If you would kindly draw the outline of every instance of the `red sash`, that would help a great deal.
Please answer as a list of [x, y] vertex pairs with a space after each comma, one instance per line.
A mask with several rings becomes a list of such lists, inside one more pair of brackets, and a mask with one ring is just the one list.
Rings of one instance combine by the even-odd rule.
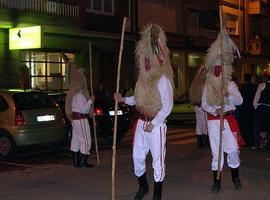
[[[245, 145], [245, 143], [242, 137], [241, 137], [239, 128], [238, 123], [235, 117], [235, 115], [231, 114], [227, 114], [229, 115], [224, 115], [223, 118], [227, 120], [229, 124], [231, 130], [233, 134], [237, 141], [239, 147], [241, 147]], [[220, 116], [218, 116], [208, 115], [208, 120], [219, 120], [220, 118]]]
[[85, 114], [76, 112], [72, 112], [72, 120], [73, 120], [87, 119], [88, 118], [88, 114]]

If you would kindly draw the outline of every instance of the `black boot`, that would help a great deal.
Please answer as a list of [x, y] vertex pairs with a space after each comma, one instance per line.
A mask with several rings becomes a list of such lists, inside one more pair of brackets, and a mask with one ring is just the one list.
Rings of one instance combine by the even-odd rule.
[[203, 142], [203, 147], [206, 147], [206, 149], [209, 145], [208, 139], [208, 135], [203, 134], [202, 137], [202, 142], [203, 140], [202, 144]]
[[162, 183], [164, 182], [155, 182], [154, 185], [154, 189], [153, 200], [161, 200], [162, 194]]
[[139, 187], [139, 189], [136, 194], [134, 199], [137, 200], [142, 200], [145, 195], [149, 192], [149, 188], [147, 180], [146, 174], [145, 172], [142, 176], [138, 177]]
[[197, 135], [197, 147], [200, 147], [198, 148], [203, 147], [203, 136], [201, 135]]
[[88, 164], [87, 159], [88, 161], [88, 155], [84, 154], [81, 154], [82, 157], [81, 160], [82, 158], [81, 162], [81, 166], [83, 167], [90, 168], [95, 166], [91, 164]]
[[232, 182], [233, 180], [234, 185], [236, 190], [240, 190], [242, 186], [241, 187], [241, 182], [239, 176], [239, 168], [231, 168]]
[[73, 166], [76, 167], [81, 167], [81, 165], [80, 152], [72, 152], [73, 162]]
[[212, 186], [212, 193], [218, 193], [220, 191], [221, 187], [221, 173], [218, 181], [217, 178], [217, 171], [213, 171], [214, 184]]

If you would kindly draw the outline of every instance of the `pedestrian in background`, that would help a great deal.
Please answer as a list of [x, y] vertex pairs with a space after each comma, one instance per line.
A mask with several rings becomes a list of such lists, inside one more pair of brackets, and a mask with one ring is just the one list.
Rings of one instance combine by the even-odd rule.
[[263, 78], [263, 82], [258, 86], [254, 99], [253, 104], [255, 109], [254, 124], [254, 132], [253, 130], [254, 143], [252, 147], [252, 150], [260, 149], [261, 148], [260, 139], [261, 132], [265, 129], [267, 133], [267, 148], [270, 148], [270, 75], [265, 75]]
[[196, 128], [197, 142], [197, 146], [200, 148], [206, 147], [208, 144], [208, 136], [207, 131], [208, 133], [207, 126], [207, 113], [202, 109], [201, 105], [195, 105], [194, 108], [196, 115]]
[[88, 91], [86, 79], [82, 71], [78, 70], [74, 64], [70, 62], [69, 65], [71, 74], [71, 82], [70, 89], [66, 97], [65, 107], [65, 111], [67, 118], [71, 121], [72, 127], [72, 136], [70, 149], [72, 153], [73, 163], [74, 167], [85, 167], [89, 168], [94, 166], [87, 163], [90, 154], [91, 144], [91, 139], [90, 128], [88, 120], [89, 115], [92, 104], [94, 100], [94, 96], [90, 98], [89, 91]]
[[239, 124], [240, 132], [247, 146], [251, 147], [253, 143], [253, 122], [254, 114], [255, 108], [254, 110], [253, 102], [256, 91], [256, 85], [251, 82], [251, 78], [252, 78], [251, 74], [247, 73], [244, 76], [244, 83], [241, 88], [240, 91], [241, 95], [243, 99], [243, 103], [239, 106], [237, 107], [239, 118]]
[[123, 102], [129, 105], [136, 105], [136, 108], [140, 114], [136, 125], [136, 129], [134, 134], [133, 155], [134, 171], [139, 183], [139, 188], [135, 196], [135, 200], [141, 200], [148, 193], [149, 189], [146, 173], [146, 157], [150, 150], [153, 159], [152, 164], [154, 171], [154, 187], [153, 200], [160, 200], [162, 197], [162, 187], [165, 176], [165, 171], [166, 137], [167, 127], [165, 122], [166, 118], [171, 112], [173, 105], [173, 71], [170, 63], [169, 52], [166, 43], [166, 37], [164, 31], [157, 25], [150, 24], [141, 33], [141, 38], [137, 45], [136, 52], [136, 59], [138, 64], [139, 72], [138, 78], [135, 89], [134, 96], [128, 97], [123, 97], [119, 94], [115, 94], [115, 100], [119, 102]]
[[202, 109], [201, 104], [202, 92], [205, 82], [206, 74], [206, 70], [204, 65], [202, 65], [197, 71], [189, 89], [189, 99], [192, 105], [194, 105], [195, 114], [196, 118], [196, 126], [197, 146], [200, 147], [204, 147], [206, 146], [208, 142], [207, 127], [207, 116], [206, 112]]
[[123, 89], [121, 91], [121, 95], [123, 96], [130, 97], [128, 96], [133, 96], [134, 93], [133, 89], [130, 85], [128, 81], [125, 81]]

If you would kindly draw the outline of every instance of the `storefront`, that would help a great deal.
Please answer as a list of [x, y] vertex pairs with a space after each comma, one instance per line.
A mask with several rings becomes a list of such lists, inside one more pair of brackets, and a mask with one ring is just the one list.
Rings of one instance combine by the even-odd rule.
[[[0, 32], [3, 36], [1, 39], [6, 38], [0, 45], [0, 88], [28, 88], [49, 91], [66, 91], [69, 87], [69, 82], [68, 71], [61, 54], [63, 52], [71, 59], [75, 62], [78, 68], [84, 68], [86, 73], [86, 77], [89, 83], [89, 58], [92, 58], [93, 76], [93, 86], [96, 90], [101, 84], [111, 95], [115, 89], [120, 37], [119, 34], [103, 34], [91, 32], [81, 32], [77, 29], [58, 27], [40, 26], [40, 32], [30, 31], [23, 30], [30, 27], [16, 28], [11, 35], [11, 29], [6, 29]], [[136, 70], [134, 56], [134, 38], [130, 38], [126, 37], [123, 54], [122, 65], [121, 80], [128, 80], [134, 84]], [[23, 83], [28, 87], [22, 87]], [[39, 41], [32, 41], [34, 39]]]
[[[68, 70], [60, 52], [56, 52], [34, 51], [20, 51], [20, 65], [22, 71], [26, 66], [29, 74], [30, 88], [35, 89], [50, 91], [61, 91], [69, 89], [68, 74]], [[74, 59], [75, 54], [71, 53], [65, 53], [70, 59]]]
[[262, 77], [265, 76], [270, 76], [270, 59], [268, 58], [264, 58], [260, 57], [260, 58], [255, 57], [251, 57], [246, 61], [248, 61], [248, 65], [251, 70], [250, 69], [252, 76], [253, 74], [253, 82], [258, 83], [260, 83], [262, 81]]
[[174, 72], [175, 79], [174, 85], [175, 83], [175, 99], [185, 93], [187, 93], [193, 79], [199, 67], [203, 64], [204, 54], [200, 53], [196, 53], [180, 51], [172, 51], [172, 65]]
[[[36, 89], [46, 91], [63, 91], [69, 89], [69, 79], [67, 66], [62, 57], [62, 52], [66, 54], [71, 60], [75, 60], [76, 57], [80, 57], [81, 52], [88, 51], [88, 45], [80, 45], [84, 42], [79, 39], [77, 35], [70, 35], [67, 42], [65, 34], [59, 35], [54, 34], [53, 31], [44, 31], [48, 27], [36, 26], [29, 26], [31, 27], [11, 28], [6, 34], [8, 40], [4, 41], [5, 44], [2, 47], [5, 53], [6, 57], [2, 57], [0, 64], [2, 72], [1, 79], [4, 80], [1, 87], [12, 88], [10, 87]], [[85, 64], [77, 62], [77, 65], [85, 66]], [[88, 59], [88, 57], [80, 60], [82, 62]], [[8, 65], [8, 69], [3, 67]]]

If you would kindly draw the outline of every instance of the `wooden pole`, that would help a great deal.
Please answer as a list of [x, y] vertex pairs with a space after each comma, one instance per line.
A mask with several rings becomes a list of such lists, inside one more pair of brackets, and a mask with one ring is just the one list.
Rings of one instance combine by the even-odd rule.
[[[112, 200], [115, 200], [115, 169], [116, 151], [116, 147], [117, 129], [117, 121], [118, 117], [117, 113], [118, 109], [118, 103], [119, 102], [115, 101], [114, 119], [114, 126], [113, 141], [113, 145], [112, 150], [113, 148], [112, 161]], [[121, 38], [120, 48], [119, 50], [118, 65], [117, 78], [116, 93], [119, 93], [120, 72], [121, 66], [122, 55], [123, 45], [124, 40], [125, 26], [127, 18], [125, 17], [124, 17], [122, 29]]]
[[224, 85], [224, 61], [223, 36], [222, 32], [223, 26], [222, 6], [220, 5], [219, 11], [220, 17], [220, 32], [221, 32], [220, 36], [221, 36], [220, 40], [220, 44], [221, 62], [222, 71], [221, 76], [222, 76], [221, 79], [220, 93], [221, 99], [221, 106], [220, 121], [219, 138], [219, 143], [218, 160], [218, 167], [217, 180], [221, 179], [220, 178], [221, 164], [221, 157], [223, 152], [222, 151], [222, 135], [224, 128], [224, 122], [223, 113], [224, 107], [223, 109], [224, 103], [224, 98], [222, 92]]
[[[91, 42], [89, 42], [89, 68], [90, 74], [89, 72], [90, 78], [90, 93], [92, 97], [94, 95], [93, 86], [93, 77], [92, 60], [92, 55], [91, 46]], [[95, 146], [97, 162], [97, 165], [100, 166], [99, 153], [97, 139], [96, 129], [95, 116], [94, 110], [93, 111], [93, 117], [92, 115], [93, 124], [94, 136]], [[94, 100], [93, 103], [92, 108], [94, 109]]]

